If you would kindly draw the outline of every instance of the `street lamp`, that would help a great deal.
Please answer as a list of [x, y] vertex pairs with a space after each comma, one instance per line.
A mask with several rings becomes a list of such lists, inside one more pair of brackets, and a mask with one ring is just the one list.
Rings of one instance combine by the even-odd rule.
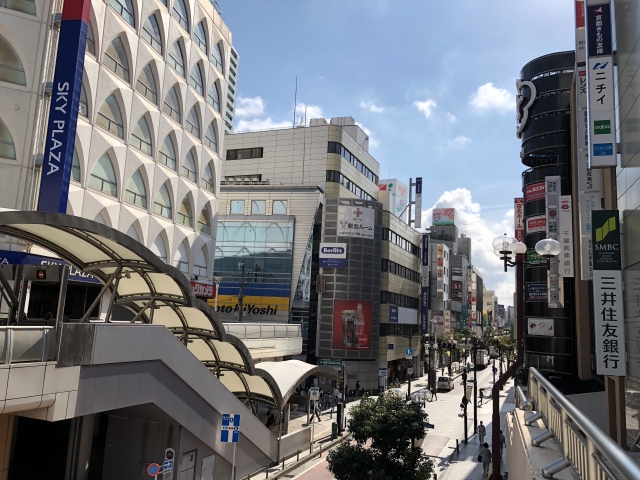
[[[500, 434], [499, 393], [506, 380], [513, 375], [524, 362], [524, 327], [525, 323], [524, 314], [524, 266], [537, 266], [537, 264], [532, 264], [525, 261], [525, 255], [527, 251], [527, 245], [505, 234], [493, 240], [494, 253], [504, 262], [504, 271], [508, 272], [508, 267], [516, 267], [516, 282], [517, 320], [520, 324], [516, 326], [517, 333], [516, 346], [517, 357], [515, 361], [494, 384], [492, 390], [493, 405], [492, 422], [492, 443], [493, 447], [492, 458], [492, 479], [497, 480], [501, 479], [500, 468]], [[547, 271], [550, 267], [550, 259], [560, 253], [562, 247], [558, 241], [551, 239], [545, 239], [538, 242], [535, 247], [536, 252], [547, 259]], [[515, 254], [515, 260], [511, 259]]]
[[219, 276], [214, 276], [213, 279], [216, 285], [216, 289], [215, 304], [214, 308], [217, 313], [218, 310], [218, 306], [219, 288], [220, 284], [223, 279], [223, 277]]

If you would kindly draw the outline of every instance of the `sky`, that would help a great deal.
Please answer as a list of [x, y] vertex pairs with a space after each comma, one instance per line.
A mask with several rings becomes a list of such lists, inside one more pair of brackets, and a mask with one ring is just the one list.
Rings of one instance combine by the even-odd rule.
[[513, 198], [522, 196], [521, 175], [525, 168], [519, 160], [520, 142], [515, 135], [515, 83], [523, 66], [533, 59], [550, 53], [574, 49], [573, 2], [564, 0], [323, 0], [218, 0], [223, 19], [233, 34], [233, 45], [240, 56], [235, 132], [291, 126], [297, 75], [297, 117], [306, 110], [307, 118], [352, 116], [370, 136], [370, 153], [380, 164], [380, 178], [396, 178], [407, 185], [410, 178], [423, 177], [423, 225], [430, 225], [432, 207], [456, 207], [459, 231], [472, 238], [472, 263], [482, 271], [486, 288], [495, 290], [500, 302], [511, 306], [514, 287], [513, 272], [505, 273], [491, 246], [492, 239], [506, 232], [513, 237]]

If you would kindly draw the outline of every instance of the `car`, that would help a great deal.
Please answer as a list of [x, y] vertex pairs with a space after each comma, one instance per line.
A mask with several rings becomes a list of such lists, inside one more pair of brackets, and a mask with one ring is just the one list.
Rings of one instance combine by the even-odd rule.
[[453, 379], [450, 377], [446, 376], [442, 376], [438, 378], [437, 386], [438, 390], [445, 390], [449, 391], [453, 390], [455, 385]]

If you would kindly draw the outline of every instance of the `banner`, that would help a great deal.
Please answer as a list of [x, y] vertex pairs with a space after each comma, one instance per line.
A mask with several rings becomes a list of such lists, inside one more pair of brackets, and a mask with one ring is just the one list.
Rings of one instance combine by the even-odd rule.
[[415, 202], [414, 219], [414, 226], [417, 230], [422, 227], [421, 223], [422, 205], [422, 177], [417, 177], [415, 182], [416, 190]]
[[523, 213], [524, 205], [524, 198], [514, 198], [514, 225], [515, 237], [518, 242], [523, 242], [525, 233], [524, 228], [524, 211]]
[[562, 250], [559, 256], [560, 266], [560, 273], [563, 278], [570, 278], [574, 277], [574, 256], [573, 245], [572, 204], [570, 195], [560, 195], [559, 222], [559, 236], [558, 241], [560, 242]]
[[[559, 241], [559, 215], [561, 187], [561, 176], [547, 176], [545, 179], [545, 195], [547, 226], [547, 237]], [[559, 268], [560, 258], [554, 257], [549, 260], [548, 287], [549, 308], [562, 308], [560, 289], [560, 282]]]
[[338, 208], [338, 223], [337, 236], [352, 237], [373, 239], [375, 228], [375, 209], [371, 208], [355, 206], [348, 206], [340, 205]]
[[372, 315], [372, 303], [368, 301], [350, 300], [334, 300], [332, 349], [341, 350], [371, 350]]

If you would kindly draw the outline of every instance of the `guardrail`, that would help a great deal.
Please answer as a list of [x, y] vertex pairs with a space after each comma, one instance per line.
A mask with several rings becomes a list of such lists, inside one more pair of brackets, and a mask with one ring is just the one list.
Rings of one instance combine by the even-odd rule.
[[302, 337], [301, 326], [296, 324], [278, 324], [256, 323], [223, 323], [226, 333], [231, 334], [241, 339], [264, 339], [287, 338], [297, 338]]
[[[548, 430], [553, 433], [561, 444], [563, 457], [571, 463], [582, 478], [592, 480], [618, 479], [633, 480], [640, 479], [640, 466], [603, 431], [561, 393], [535, 368], [529, 368], [529, 381], [527, 394], [534, 402], [534, 409], [546, 419]], [[557, 473], [558, 460], [543, 469], [543, 477], [552, 478], [553, 473]]]
[[15, 364], [22, 363], [41, 362], [55, 360], [57, 356], [57, 345], [56, 332], [54, 327], [42, 326], [2, 326], [0, 329], [0, 364]]

